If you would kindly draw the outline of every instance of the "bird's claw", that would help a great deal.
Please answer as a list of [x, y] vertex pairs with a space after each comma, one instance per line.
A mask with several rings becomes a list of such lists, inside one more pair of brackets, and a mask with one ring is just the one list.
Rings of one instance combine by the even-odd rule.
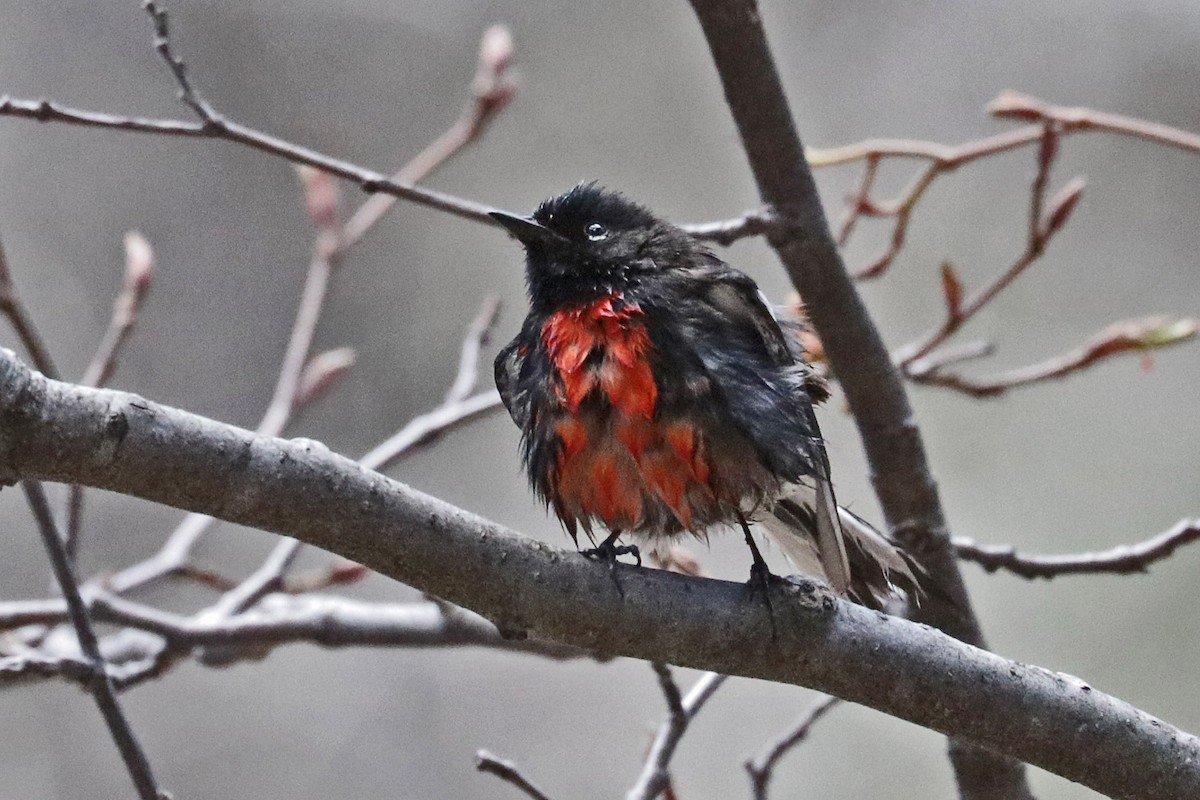
[[633, 545], [617, 545], [612, 539], [606, 539], [596, 547], [580, 551], [583, 556], [590, 559], [607, 563], [613, 568], [618, 562], [618, 557], [624, 555], [632, 555], [635, 559], [637, 566], [642, 566], [639, 546]]

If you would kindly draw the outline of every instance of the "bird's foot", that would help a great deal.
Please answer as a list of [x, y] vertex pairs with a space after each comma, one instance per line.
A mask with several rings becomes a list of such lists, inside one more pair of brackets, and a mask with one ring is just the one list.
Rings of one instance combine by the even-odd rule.
[[642, 565], [639, 547], [635, 545], [616, 545], [620, 532], [613, 532], [596, 547], [581, 551], [583, 556], [590, 559], [603, 562], [609, 564], [609, 575], [620, 596], [624, 599], [624, 592], [617, 575], [615, 568], [618, 563], [619, 556], [626, 555], [632, 555], [635, 559], [637, 567]]
[[599, 546], [581, 551], [581, 554], [587, 558], [607, 563], [613, 568], [618, 561], [618, 557], [624, 555], [632, 555], [635, 559], [637, 566], [642, 566], [640, 551], [637, 545], [616, 545], [616, 535], [607, 537]]

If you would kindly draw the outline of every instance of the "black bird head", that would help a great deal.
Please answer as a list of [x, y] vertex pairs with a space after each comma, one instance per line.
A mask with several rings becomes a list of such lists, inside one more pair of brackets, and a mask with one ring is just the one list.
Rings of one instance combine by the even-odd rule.
[[583, 183], [562, 194], [544, 201], [531, 217], [521, 217], [498, 211], [491, 212], [491, 216], [521, 242], [526, 248], [526, 274], [531, 300], [535, 306], [556, 306], [563, 303], [585, 300], [629, 287], [647, 273], [659, 270], [689, 253], [706, 249], [681, 229], [654, 216], [649, 210], [620, 194], [591, 183]]

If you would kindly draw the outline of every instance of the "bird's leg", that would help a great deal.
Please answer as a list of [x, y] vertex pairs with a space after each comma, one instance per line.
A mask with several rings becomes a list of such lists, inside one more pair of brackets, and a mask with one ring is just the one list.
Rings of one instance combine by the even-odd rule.
[[747, 521], [740, 509], [737, 513], [737, 518], [744, 534], [746, 543], [751, 551], [753, 559], [749, 583], [759, 585], [765, 590], [768, 586], [770, 581], [773, 576], [752, 535]]
[[748, 522], [740, 509], [737, 512], [737, 518], [745, 537], [746, 542], [752, 553], [753, 559], [750, 578], [747, 584], [752, 592], [761, 592], [771, 622], [772, 638], [774, 638], [776, 630], [773, 608], [770, 597], [770, 582], [774, 578], [751, 533]]
[[596, 547], [581, 551], [583, 556], [591, 559], [606, 562], [613, 566], [617, 563], [618, 557], [622, 555], [633, 555], [638, 567], [642, 565], [639, 547], [635, 545], [617, 545], [616, 542], [621, 534], [621, 530], [615, 530]]

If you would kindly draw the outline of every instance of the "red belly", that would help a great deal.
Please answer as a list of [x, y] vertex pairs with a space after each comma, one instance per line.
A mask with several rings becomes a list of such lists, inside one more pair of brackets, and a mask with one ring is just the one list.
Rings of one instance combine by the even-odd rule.
[[[667, 533], [708, 524], [721, 514], [721, 500], [737, 502], [738, 498], [720, 497], [713, 485], [705, 436], [693, 424], [680, 420], [665, 422], [655, 418], [658, 390], [651, 365], [654, 353], [638, 306], [621, 302], [619, 297], [606, 297], [599, 301], [553, 314], [544, 325], [541, 334], [557, 374], [556, 393], [560, 410], [553, 422], [561, 447], [549, 482], [559, 515], [586, 522], [597, 518], [611, 529]], [[601, 401], [583, 404], [590, 396]]]

